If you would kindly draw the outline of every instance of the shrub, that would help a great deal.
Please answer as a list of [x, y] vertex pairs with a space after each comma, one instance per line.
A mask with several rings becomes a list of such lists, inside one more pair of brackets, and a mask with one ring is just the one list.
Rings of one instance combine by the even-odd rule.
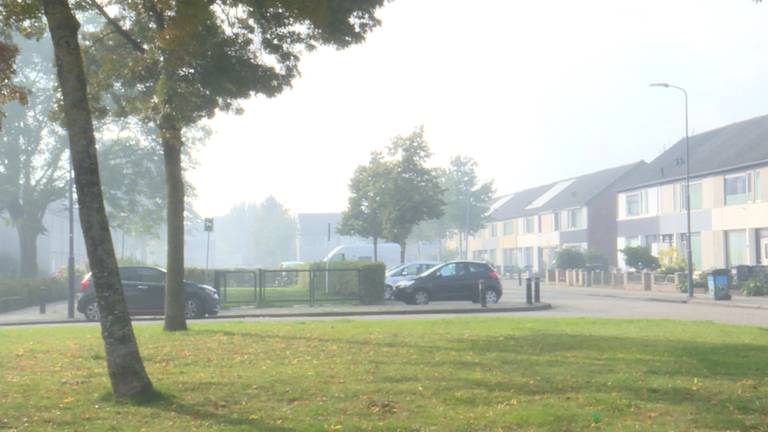
[[741, 285], [741, 289], [742, 293], [747, 296], [764, 296], [768, 295], [768, 274], [763, 273], [755, 276], [749, 279]]
[[627, 266], [639, 271], [648, 270], [654, 270], [659, 268], [659, 259], [653, 256], [648, 248], [640, 246], [635, 247], [626, 247], [620, 251], [625, 255], [625, 263]]
[[590, 250], [586, 250], [585, 255], [586, 265], [589, 266], [604, 267], [608, 267], [609, 261], [605, 256], [598, 252]]
[[360, 303], [364, 305], [382, 304], [384, 302], [385, 284], [385, 265], [382, 263], [367, 263], [360, 267], [361, 272], [360, 279]]
[[[693, 284], [694, 288], [708, 288], [708, 274], [705, 272], [694, 272]], [[687, 292], [687, 277], [685, 272], [675, 272], [678, 273], [683, 273], [679, 279], [677, 285], [678, 290], [683, 293]]]
[[58, 301], [67, 299], [68, 295], [68, 283], [66, 278], [59, 278], [49, 277], [47, 278], [14, 278], [0, 279], [0, 298], [6, 298], [19, 297], [14, 301], [5, 301], [0, 304], [0, 312], [32, 306], [39, 304], [40, 300], [41, 287], [48, 289], [47, 298], [47, 302]]
[[580, 249], [570, 247], [572, 248], [564, 248], [557, 251], [555, 257], [555, 267], [562, 270], [571, 269], [580, 269], [585, 267], [587, 263], [586, 254]]
[[676, 248], [670, 247], [659, 252], [659, 262], [661, 266], [660, 272], [666, 274], [672, 274], [687, 271], [687, 263], [685, 259]]

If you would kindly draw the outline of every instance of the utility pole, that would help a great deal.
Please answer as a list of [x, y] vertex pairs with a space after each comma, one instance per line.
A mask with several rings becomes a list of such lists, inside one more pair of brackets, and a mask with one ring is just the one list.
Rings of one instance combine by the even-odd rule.
[[68, 239], [68, 313], [68, 318], [72, 320], [75, 316], [75, 269], [74, 246], [74, 217], [73, 172], [71, 158], [68, 167], [68, 225], [69, 232]]

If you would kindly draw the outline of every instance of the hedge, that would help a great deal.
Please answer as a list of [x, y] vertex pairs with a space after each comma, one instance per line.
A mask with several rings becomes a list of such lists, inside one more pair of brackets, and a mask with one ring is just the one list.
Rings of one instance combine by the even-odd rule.
[[[40, 288], [43, 287], [49, 290], [47, 298], [47, 302], [66, 300], [68, 297], [68, 283], [66, 278], [54, 277], [46, 278], [6, 278], [0, 279], [0, 299], [7, 299], [5, 300], [0, 300], [0, 312], [6, 312], [12, 310], [38, 305], [40, 301]], [[80, 287], [76, 285], [76, 290]]]
[[360, 270], [359, 285], [357, 271], [343, 272], [330, 272], [329, 277], [319, 279], [319, 285], [315, 289], [324, 289], [327, 280], [330, 289], [335, 292], [346, 295], [357, 293], [361, 304], [368, 305], [384, 303], [385, 281], [385, 264], [377, 262], [343, 261], [341, 262], [319, 262], [310, 264], [309, 268], [313, 270], [338, 269]]

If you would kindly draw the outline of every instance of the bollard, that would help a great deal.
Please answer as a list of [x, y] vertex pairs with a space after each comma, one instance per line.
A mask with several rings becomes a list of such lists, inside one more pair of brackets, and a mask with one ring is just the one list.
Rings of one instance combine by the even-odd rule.
[[480, 279], [478, 287], [479, 297], [479, 301], [482, 308], [486, 308], [487, 306], [486, 290], [485, 285], [485, 281]]
[[534, 303], [540, 303], [540, 278], [536, 277], [534, 280], [534, 284], [533, 288], [534, 300], [533, 298]]
[[527, 279], [526, 277], [526, 304], [532, 304], [532, 280], [529, 276]]
[[518, 285], [521, 286], [522, 286], [522, 272], [520, 271], [518, 271]]
[[46, 310], [47, 290], [45, 287], [40, 287], [39, 292], [39, 313], [42, 314], [46, 314]]

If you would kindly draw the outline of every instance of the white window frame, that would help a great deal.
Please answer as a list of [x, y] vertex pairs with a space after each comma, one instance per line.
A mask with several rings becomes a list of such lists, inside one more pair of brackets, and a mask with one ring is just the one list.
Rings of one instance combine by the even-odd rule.
[[[637, 192], [626, 193], [624, 197], [625, 205], [625, 213], [627, 218], [643, 216], [647, 213], [647, 202], [648, 196], [646, 190], [636, 191]], [[639, 199], [638, 212], [637, 214], [630, 214], [629, 198], [637, 195]]]
[[[736, 174], [728, 175], [724, 176], [723, 181], [724, 205], [727, 206], [743, 205], [749, 203], [755, 202], [755, 176], [753, 171], [749, 171]], [[727, 183], [729, 179], [735, 179], [744, 176], [746, 188], [746, 200], [742, 203], [728, 203]]]
[[[584, 212], [583, 206], [578, 208], [573, 208], [565, 210], [566, 216], [566, 230], [577, 230], [586, 229], [585, 217]], [[580, 219], [581, 223], [579, 226], [575, 225], [572, 216], [573, 212], [578, 212], [580, 215]]]

